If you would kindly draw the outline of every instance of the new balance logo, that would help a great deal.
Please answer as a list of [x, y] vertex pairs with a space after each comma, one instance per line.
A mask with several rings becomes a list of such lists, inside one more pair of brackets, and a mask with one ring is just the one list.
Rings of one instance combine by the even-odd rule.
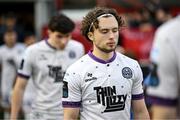
[[91, 77], [93, 78], [85, 79], [85, 83], [86, 82], [93, 80], [97, 80], [97, 78], [95, 77]]
[[93, 77], [92, 74], [93, 73], [88, 73], [87, 76], [89, 78], [85, 79], [85, 82], [92, 81], [93, 80], [97, 80], [97, 77]]
[[88, 77], [92, 77], [92, 73], [88, 73], [87, 75]]
[[47, 57], [43, 54], [41, 54], [39, 58], [39, 60], [47, 60]]

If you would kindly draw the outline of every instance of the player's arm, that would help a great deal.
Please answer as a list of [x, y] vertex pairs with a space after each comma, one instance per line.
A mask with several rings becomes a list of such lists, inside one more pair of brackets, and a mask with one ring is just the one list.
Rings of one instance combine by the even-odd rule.
[[133, 119], [141, 119], [142, 120], [142, 119], [146, 120], [150, 119], [148, 111], [145, 104], [144, 99], [141, 99], [137, 100], [133, 100], [132, 103], [133, 116], [134, 114]]
[[13, 91], [12, 95], [11, 110], [11, 120], [15, 120], [18, 119], [18, 114], [21, 108], [21, 107], [23, 100], [23, 96], [27, 82], [29, 81], [22, 77], [17, 77], [17, 78]]
[[81, 79], [79, 73], [77, 71], [76, 66], [70, 66], [67, 70], [63, 80], [63, 89], [62, 102], [64, 113], [64, 120], [78, 120], [81, 104], [81, 96], [82, 98], [81, 91], [81, 84], [80, 86], [81, 82]]
[[79, 108], [64, 108], [64, 120], [77, 120], [79, 116]]

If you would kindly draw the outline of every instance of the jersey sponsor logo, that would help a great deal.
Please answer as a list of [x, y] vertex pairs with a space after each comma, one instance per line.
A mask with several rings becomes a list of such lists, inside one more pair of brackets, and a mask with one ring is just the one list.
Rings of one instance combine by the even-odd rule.
[[116, 92], [116, 86], [111, 86], [113, 87], [109, 86], [105, 87], [97, 86], [99, 87], [94, 87], [94, 89], [96, 92], [97, 97], [97, 101], [98, 103], [104, 105], [102, 106], [106, 106], [106, 110], [105, 108], [104, 112], [108, 112], [119, 111], [124, 110], [125, 106], [126, 98], [127, 98], [127, 94], [123, 95], [117, 95]]
[[68, 96], [68, 82], [64, 81], [63, 82], [63, 98], [67, 98]]
[[122, 75], [123, 77], [128, 79], [132, 78], [132, 70], [128, 67], [124, 67], [122, 70]]
[[70, 51], [69, 54], [70, 59], [71, 58], [75, 58], [76, 57], [76, 53], [74, 51]]
[[87, 77], [89, 78], [85, 79], [85, 83], [86, 82], [94, 80], [97, 80], [97, 77], [93, 77], [92, 73], [87, 73]]
[[49, 71], [49, 76], [55, 79], [54, 83], [55, 82], [62, 82], [65, 74], [65, 71], [63, 71], [61, 66], [56, 66], [48, 65]]
[[19, 69], [22, 70], [24, 66], [24, 59], [22, 59], [20, 65]]
[[39, 60], [47, 60], [47, 57], [43, 54], [41, 54]]

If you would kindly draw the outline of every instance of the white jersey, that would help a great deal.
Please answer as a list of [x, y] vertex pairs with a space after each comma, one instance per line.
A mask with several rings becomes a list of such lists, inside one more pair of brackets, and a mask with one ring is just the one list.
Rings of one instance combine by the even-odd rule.
[[48, 42], [48, 40], [44, 40], [40, 42], [32, 45], [26, 49], [20, 68], [17, 73], [22, 77], [27, 78], [32, 77], [32, 79], [36, 89], [36, 97], [32, 106], [32, 112], [34, 111], [38, 111], [40, 112], [54, 115], [55, 114], [59, 116], [63, 116], [63, 112], [61, 103], [62, 89], [62, 82], [64, 74], [68, 66], [70, 65], [78, 59], [84, 54], [84, 49], [81, 43], [78, 42], [73, 40], [70, 40], [64, 50], [58, 50], [52, 47]]
[[155, 102], [156, 104], [160, 104], [175, 105], [178, 97], [178, 93], [180, 78], [180, 56], [179, 52], [180, 44], [180, 32], [179, 34], [180, 28], [180, 16], [177, 16], [177, 17], [167, 22], [158, 28], [155, 35], [153, 47], [151, 53], [151, 61], [157, 64], [157, 74], [159, 78], [159, 85], [155, 87], [148, 87], [147, 91], [148, 97], [151, 102]]
[[142, 72], [139, 65], [136, 61], [121, 54], [117, 52], [115, 52], [113, 57], [109, 61], [104, 61], [96, 57], [90, 52], [84, 56], [68, 68], [64, 78], [63, 95], [63, 107], [80, 108], [80, 119], [83, 120], [129, 120], [130, 116], [131, 100], [143, 99], [143, 93], [142, 80], [143, 82]]
[[2, 102], [2, 106], [5, 107], [10, 107], [10, 99], [13, 86], [13, 84], [14, 84], [17, 72], [17, 69], [20, 63], [21, 58], [20, 60], [21, 55], [23, 52], [25, 48], [25, 45], [23, 44], [17, 43], [19, 44], [15, 44], [15, 46], [11, 48], [7, 47], [6, 45], [2, 45], [0, 48], [0, 56], [1, 72], [1, 88]]

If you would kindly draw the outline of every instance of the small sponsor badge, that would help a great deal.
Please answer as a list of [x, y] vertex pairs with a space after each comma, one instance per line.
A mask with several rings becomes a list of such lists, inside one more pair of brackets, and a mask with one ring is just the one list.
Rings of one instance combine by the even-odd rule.
[[64, 81], [63, 82], [63, 98], [67, 98], [68, 96], [68, 82]]
[[124, 67], [122, 70], [122, 75], [123, 77], [128, 79], [132, 78], [132, 70], [128, 67]]

